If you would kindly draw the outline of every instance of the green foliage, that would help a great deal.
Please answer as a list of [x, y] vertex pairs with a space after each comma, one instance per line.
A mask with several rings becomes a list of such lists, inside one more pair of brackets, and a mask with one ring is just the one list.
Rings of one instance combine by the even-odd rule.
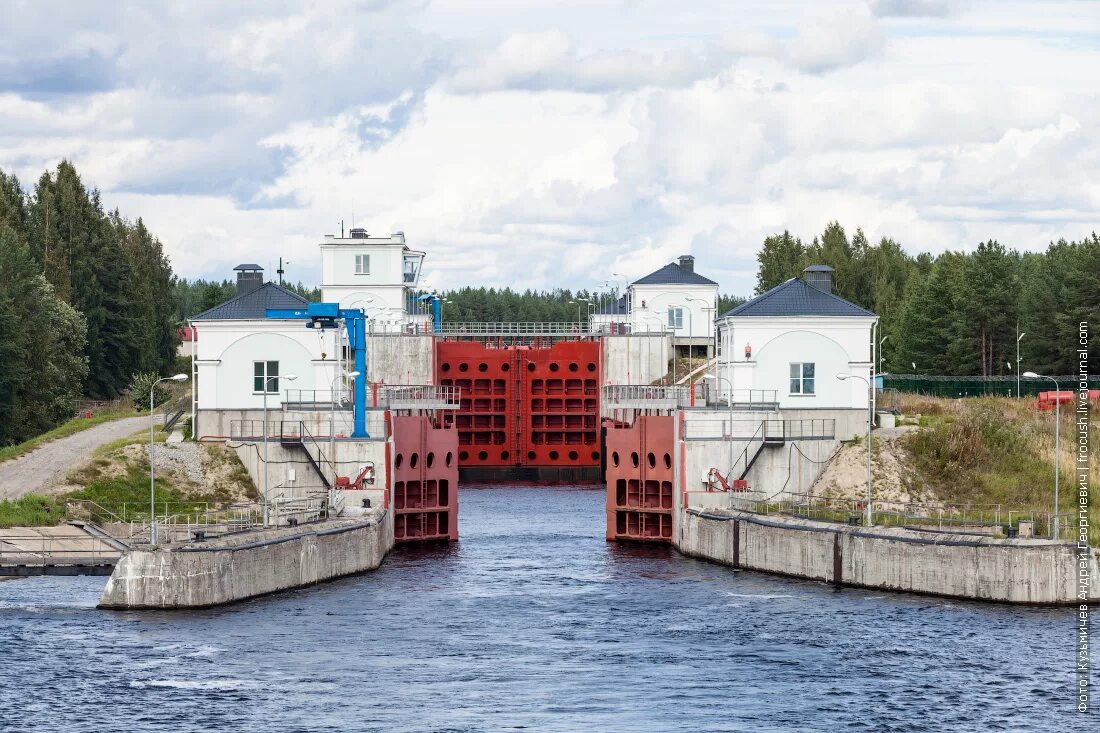
[[149, 407], [150, 392], [153, 391], [154, 406], [161, 404], [170, 398], [170, 392], [163, 386], [164, 382], [154, 385], [160, 377], [154, 372], [141, 372], [134, 375], [127, 391], [130, 400], [135, 410], [142, 411], [147, 411]]
[[17, 443], [49, 429], [70, 417], [80, 396], [103, 399], [118, 397], [136, 371], [163, 371], [173, 362], [176, 346], [174, 305], [170, 297], [172, 270], [160, 244], [139, 219], [135, 224], [122, 218], [118, 211], [104, 212], [98, 191], [85, 189], [72, 163], [63, 160], [55, 171], [42, 174], [30, 196], [25, 193], [16, 178], [0, 171], [0, 446]]
[[993, 240], [982, 242], [970, 253], [948, 251], [935, 257], [927, 253], [912, 257], [888, 237], [873, 245], [858, 228], [850, 241], [839, 223], [833, 222], [807, 245], [787, 232], [766, 237], [757, 258], [759, 265], [756, 293], [761, 293], [799, 274], [809, 264], [827, 264], [835, 269], [835, 293], [880, 315], [879, 337], [888, 337], [883, 346], [883, 369], [893, 372], [950, 375], [1012, 375], [1015, 369], [1016, 325], [1028, 335], [1021, 341], [1022, 370], [1071, 375], [1077, 367], [1072, 347], [1079, 322], [1100, 320], [1100, 237], [1095, 233], [1077, 242], [1058, 241], [1042, 254], [1020, 254]]
[[58, 497], [30, 494], [18, 499], [0, 501], [0, 528], [5, 528], [17, 526], [50, 526], [58, 524], [63, 518], [65, 514], [65, 501]]

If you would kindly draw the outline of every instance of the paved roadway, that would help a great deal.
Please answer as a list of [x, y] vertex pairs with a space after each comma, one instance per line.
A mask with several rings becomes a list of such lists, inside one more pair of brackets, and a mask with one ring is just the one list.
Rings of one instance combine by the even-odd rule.
[[0, 499], [15, 499], [29, 493], [49, 493], [54, 488], [62, 484], [66, 475], [89, 458], [94, 449], [101, 445], [129, 436], [143, 429], [147, 430], [149, 417], [126, 418], [101, 424], [72, 435], [45, 443], [28, 453], [0, 464]]

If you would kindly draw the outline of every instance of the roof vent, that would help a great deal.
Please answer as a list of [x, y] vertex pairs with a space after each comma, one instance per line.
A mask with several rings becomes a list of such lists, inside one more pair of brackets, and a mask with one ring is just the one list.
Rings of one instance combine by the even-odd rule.
[[364, 239], [368, 238], [368, 231], [364, 228], [351, 228], [350, 231], [350, 238], [355, 239]]
[[257, 264], [241, 264], [234, 268], [237, 273], [236, 283], [238, 296], [250, 292], [256, 290], [263, 286], [263, 268]]
[[690, 273], [694, 273], [694, 257], [690, 255], [683, 255], [678, 258], [678, 264], [683, 271]]
[[833, 285], [832, 285], [834, 269], [827, 265], [810, 265], [803, 270], [803, 280], [812, 287], [826, 293], [832, 294], [833, 290]]

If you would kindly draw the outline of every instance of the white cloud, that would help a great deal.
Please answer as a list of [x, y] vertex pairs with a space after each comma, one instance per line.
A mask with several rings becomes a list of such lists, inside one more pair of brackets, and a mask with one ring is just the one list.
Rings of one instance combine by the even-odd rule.
[[809, 239], [831, 219], [900, 241], [913, 251], [969, 247], [987, 238], [1034, 250], [1061, 236], [1080, 237], [1100, 222], [1100, 50], [1080, 39], [1094, 6], [1052, 3], [1038, 10], [1021, 3], [866, 2], [853, 0], [816, 4], [779, 0], [737, 6], [709, 0], [674, 8], [654, 0], [605, 0], [576, 6], [457, 2], [278, 7], [201, 3], [178, 6], [114, 5], [91, 12], [78, 5], [60, 22], [37, 4], [17, 5], [8, 44], [0, 50], [0, 166], [29, 181], [63, 157], [73, 158], [86, 181], [103, 188], [105, 204], [147, 219], [184, 275], [226, 276], [238, 262], [289, 259], [291, 279], [316, 280], [316, 242], [350, 218], [374, 231], [404, 230], [412, 244], [428, 249], [427, 273], [437, 287], [476, 284], [522, 287], [592, 287], [617, 272], [636, 277], [689, 250], [726, 292], [749, 293], [754, 282], [754, 253], [765, 235], [785, 229]]

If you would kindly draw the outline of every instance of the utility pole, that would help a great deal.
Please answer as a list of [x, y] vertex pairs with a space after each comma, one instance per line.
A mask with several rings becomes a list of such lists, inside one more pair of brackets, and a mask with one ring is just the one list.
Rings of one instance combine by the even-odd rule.
[[1021, 379], [1020, 368], [1021, 361], [1020, 352], [1020, 340], [1027, 334], [1019, 332], [1019, 323], [1017, 319], [1016, 328], [1017, 333], [1016, 344], [1016, 364], [1015, 368], [1017, 385], [1017, 397], [1022, 399], [1020, 377]]

